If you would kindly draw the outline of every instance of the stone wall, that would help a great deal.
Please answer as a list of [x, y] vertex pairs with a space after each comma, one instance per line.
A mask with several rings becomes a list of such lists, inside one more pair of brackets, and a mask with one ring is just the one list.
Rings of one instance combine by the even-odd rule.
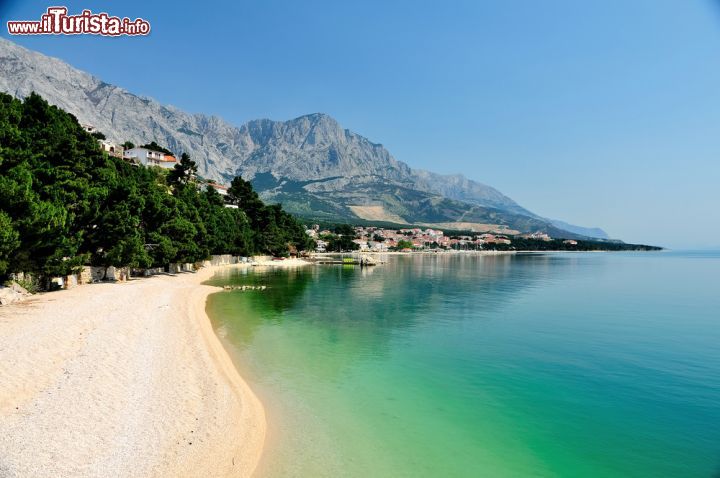
[[104, 280], [111, 281], [127, 281], [130, 277], [130, 269], [127, 267], [123, 267], [117, 268], [112, 266], [108, 267], [106, 273], [106, 268], [92, 266], [94, 267], [89, 267], [90, 282], [99, 282]]
[[84, 266], [78, 275], [78, 283], [81, 284], [87, 284], [93, 282], [92, 269], [92, 267], [88, 266]]
[[247, 262], [247, 258], [243, 257], [230, 255], [213, 255], [209, 261], [204, 261], [213, 266], [226, 265], [236, 264], [240, 263]]
[[[203, 267], [227, 265], [249, 262], [250, 258], [228, 255], [214, 255], [208, 260], [195, 263], [173, 263], [165, 267], [142, 269], [131, 269], [126, 267], [118, 268], [112, 266], [107, 268], [96, 266], [83, 266], [77, 274], [60, 277], [51, 278], [51, 289], [69, 289], [79, 285], [107, 281], [127, 281], [131, 276], [142, 277], [148, 277], [154, 275], [168, 273], [194, 272]], [[11, 280], [30, 280], [31, 276], [21, 273], [11, 274]], [[5, 295], [4, 301], [8, 303], [14, 299], [13, 291], [9, 289], [4, 291]], [[266, 257], [261, 257], [256, 259], [262, 260]], [[13, 299], [9, 298], [13, 294]]]
[[139, 277], [149, 277], [155, 275], [162, 274], [166, 272], [164, 267], [157, 267], [159, 268], [136, 269], [131, 270], [132, 276]]
[[63, 279], [63, 283], [62, 287], [65, 289], [70, 289], [76, 287], [79, 283], [79, 275], [81, 274], [76, 274], [72, 275], [69, 275], [62, 278]]
[[196, 269], [195, 264], [191, 263], [171, 263], [168, 267], [168, 272], [172, 274], [184, 272], [194, 272]]

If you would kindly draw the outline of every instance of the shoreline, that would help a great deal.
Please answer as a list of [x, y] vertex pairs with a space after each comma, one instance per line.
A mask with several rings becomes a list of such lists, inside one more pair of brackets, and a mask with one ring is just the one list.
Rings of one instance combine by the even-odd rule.
[[104, 283], [84, 285], [68, 290], [36, 295], [20, 303], [0, 307], [0, 375], [4, 379], [0, 397], [0, 476], [250, 476], [258, 465], [266, 434], [265, 408], [241, 376], [214, 330], [205, 309], [208, 296], [222, 289], [202, 284], [224, 265], [204, 268], [197, 272], [135, 279], [125, 283]]
[[[267, 423], [264, 406], [257, 396], [240, 374], [238, 369], [213, 328], [211, 320], [206, 311], [208, 295], [223, 291], [219, 287], [202, 284], [212, 277], [220, 268], [228, 268], [247, 267], [241, 264], [207, 267], [196, 273], [204, 273], [197, 284], [205, 288], [213, 288], [207, 292], [201, 292], [200, 287], [194, 291], [197, 296], [193, 302], [195, 306], [195, 315], [197, 319], [209, 352], [213, 355], [218, 369], [239, 393], [242, 402], [251, 406], [242, 408], [242, 414], [237, 425], [251, 423], [255, 423], [258, 428], [254, 437], [254, 442], [249, 446], [241, 442], [238, 451], [241, 457], [240, 468], [243, 472], [242, 476], [252, 476], [260, 461], [263, 452], [264, 444], [267, 434]], [[231, 462], [233, 466], [237, 466], [238, 462], [233, 459]], [[230, 475], [237, 476], [235, 470], [230, 470]]]
[[364, 251], [338, 252], [330, 252], [314, 253], [315, 256], [323, 257], [332, 256], [355, 255], [386, 255], [390, 256], [397, 255], [474, 255], [484, 256], [503, 255], [543, 253], [607, 253], [630, 252], [662, 252], [669, 249], [651, 250], [615, 250], [607, 249], [585, 250], [575, 250], [559, 249], [557, 250], [455, 250], [433, 251], [405, 251]]
[[407, 255], [444, 255], [463, 254], [486, 255], [503, 255], [512, 254], [525, 251], [505, 251], [483, 250], [467, 250], [457, 251], [453, 250], [437, 251], [357, 251], [345, 252], [326, 252], [314, 253], [314, 256], [324, 257], [350, 255], [387, 255], [391, 256], [396, 255], [402, 256]]

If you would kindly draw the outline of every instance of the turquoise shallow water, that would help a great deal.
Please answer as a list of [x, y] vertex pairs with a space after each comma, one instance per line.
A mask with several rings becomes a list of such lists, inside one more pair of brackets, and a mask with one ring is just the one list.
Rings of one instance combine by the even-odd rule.
[[270, 435], [258, 474], [262, 477], [317, 476], [388, 477], [720, 477], [720, 253], [654, 253], [543, 254], [483, 257], [463, 255], [391, 257], [388, 264], [369, 269], [338, 266], [319, 266], [287, 271], [223, 271], [210, 282], [217, 284], [265, 284], [267, 290], [221, 292], [210, 297], [208, 311], [237, 364], [267, 408]]

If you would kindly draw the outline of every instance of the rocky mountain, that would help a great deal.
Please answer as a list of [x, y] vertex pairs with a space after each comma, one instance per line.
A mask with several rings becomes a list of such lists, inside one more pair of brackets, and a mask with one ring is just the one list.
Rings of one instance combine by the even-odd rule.
[[154, 141], [177, 153], [188, 152], [199, 165], [199, 174], [225, 183], [238, 174], [251, 179], [265, 200], [281, 202], [290, 212], [318, 219], [337, 220], [366, 220], [410, 224], [437, 224], [482, 230], [502, 228], [527, 232], [540, 230], [559, 237], [573, 237], [583, 235], [535, 215], [495, 189], [460, 175], [442, 175], [412, 168], [396, 159], [382, 146], [344, 128], [333, 118], [321, 113], [307, 115], [288, 121], [254, 120], [237, 127], [217, 117], [190, 113], [129, 92], [76, 69], [64, 62], [26, 49], [0, 37], [0, 89], [17, 97], [24, 97], [34, 91], [52, 103], [75, 115], [81, 123], [91, 124], [117, 142], [131, 141], [138, 145]]
[[591, 228], [573, 225], [563, 221], [559, 220], [549, 220], [551, 224], [558, 228], [583, 236], [607, 240], [610, 239], [609, 235], [602, 229], [597, 227]]

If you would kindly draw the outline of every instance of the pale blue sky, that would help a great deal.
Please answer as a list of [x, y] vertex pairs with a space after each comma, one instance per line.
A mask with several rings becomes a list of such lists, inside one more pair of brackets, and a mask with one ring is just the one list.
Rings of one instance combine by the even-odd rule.
[[[459, 172], [496, 187], [536, 213], [583, 225], [604, 227], [614, 238], [679, 247], [720, 246], [720, 4], [711, 0], [515, 0], [438, 2], [241, 0], [208, 2], [144, 1], [102, 2], [87, 0], [63, 2], [74, 14], [85, 8], [133, 18], [140, 16], [150, 21], [154, 32], [147, 38], [51, 37], [14, 38], [19, 44], [60, 58], [111, 83], [193, 112], [213, 113], [235, 124], [261, 117], [283, 120], [314, 112], [328, 112], [344, 126], [386, 146], [395, 157], [413, 166], [445, 173]], [[50, 2], [0, 0], [1, 21], [38, 18]], [[129, 64], [165, 69], [165, 75], [140, 75]]]

